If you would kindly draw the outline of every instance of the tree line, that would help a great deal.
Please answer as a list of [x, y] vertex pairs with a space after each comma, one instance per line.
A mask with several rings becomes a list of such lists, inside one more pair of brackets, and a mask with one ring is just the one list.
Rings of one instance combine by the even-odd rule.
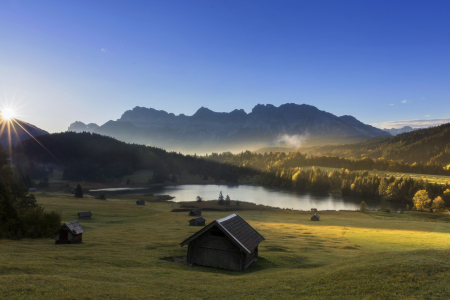
[[352, 171], [361, 170], [373, 170], [408, 173], [413, 173], [450, 176], [450, 169], [438, 163], [433, 163], [429, 162], [425, 164], [421, 162], [417, 163], [415, 162], [411, 164], [403, 162], [381, 158], [374, 159], [369, 157], [365, 157], [361, 159], [350, 159], [334, 156], [320, 155], [309, 155], [296, 151], [287, 154], [284, 152], [257, 153], [249, 151], [245, 151], [238, 154], [232, 154], [231, 152], [215, 153], [206, 156], [207, 159], [215, 162], [231, 164], [237, 166], [251, 168], [262, 171], [275, 167], [286, 168], [290, 168], [310, 166], [316, 166], [334, 168], [341, 168], [348, 169]]
[[310, 169], [294, 168], [284, 169], [279, 167], [275, 167], [267, 171], [263, 171], [260, 177], [260, 183], [265, 186], [291, 188], [304, 191], [315, 191], [322, 192], [339, 191], [344, 195], [350, 195], [365, 198], [375, 198], [398, 202], [412, 203], [415, 195], [418, 191], [425, 190], [431, 200], [441, 196], [446, 205], [450, 205], [450, 187], [448, 183], [441, 185], [434, 183], [430, 183], [426, 180], [421, 179], [417, 180], [404, 176], [397, 178], [393, 176], [386, 178], [371, 174], [367, 171], [351, 171], [344, 169], [337, 171], [328, 172], [314, 167]]

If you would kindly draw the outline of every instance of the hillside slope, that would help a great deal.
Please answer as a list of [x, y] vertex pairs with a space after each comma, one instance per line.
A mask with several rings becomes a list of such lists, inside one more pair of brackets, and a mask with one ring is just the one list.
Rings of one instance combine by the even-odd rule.
[[301, 148], [299, 150], [310, 155], [327, 155], [358, 159], [363, 157], [380, 158], [382, 157], [389, 160], [400, 160], [407, 163], [424, 162], [439, 163], [445, 165], [450, 164], [450, 123], [425, 129], [421, 129], [410, 132], [397, 135], [393, 137], [372, 139], [353, 144], [339, 145], [331, 145], [315, 147]]

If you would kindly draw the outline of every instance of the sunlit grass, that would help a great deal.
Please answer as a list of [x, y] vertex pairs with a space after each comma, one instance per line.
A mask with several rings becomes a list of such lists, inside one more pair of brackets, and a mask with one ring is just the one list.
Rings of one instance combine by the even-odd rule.
[[[52, 239], [10, 241], [3, 239], [0, 244], [0, 299], [196, 299], [200, 298], [215, 299], [271, 299], [275, 298], [308, 299], [336, 299], [432, 298], [441, 299], [450, 297], [450, 258], [449, 243], [450, 223], [437, 221], [429, 222], [427, 213], [406, 216], [414, 220], [382, 219], [385, 215], [344, 212], [321, 212], [321, 222], [310, 222], [310, 213], [280, 210], [237, 212], [267, 239], [260, 246], [260, 259], [242, 273], [202, 267], [192, 267], [167, 262], [161, 258], [186, 255], [187, 247], [181, 248], [179, 243], [200, 228], [187, 226], [188, 214], [169, 212], [180, 205], [176, 203], [147, 203], [142, 207], [135, 205], [132, 197], [110, 199], [106, 201], [89, 198], [77, 199], [71, 195], [36, 193], [37, 199], [49, 209], [61, 211], [64, 221], [74, 221], [79, 210], [93, 210], [93, 220], [79, 220], [86, 231], [83, 235], [83, 243], [78, 245], [55, 245]], [[223, 217], [231, 212], [206, 212], [202, 215], [209, 221]]]

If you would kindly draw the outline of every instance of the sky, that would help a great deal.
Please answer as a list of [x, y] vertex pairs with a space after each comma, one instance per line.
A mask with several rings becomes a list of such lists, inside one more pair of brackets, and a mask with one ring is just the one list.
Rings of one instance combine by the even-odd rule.
[[119, 118], [126, 111], [138, 106], [149, 107], [177, 114], [191, 115], [202, 106], [221, 113], [243, 108], [248, 114], [256, 104], [307, 103], [339, 116], [352, 115], [363, 122], [381, 127], [403, 124], [446, 122], [450, 117], [450, 1], [304, 1], [300, 0], [264, 1], [203, 0], [165, 1], [38, 1], [0, 0], [0, 107], [14, 107], [18, 118], [51, 132], [65, 131], [73, 121], [102, 124]]

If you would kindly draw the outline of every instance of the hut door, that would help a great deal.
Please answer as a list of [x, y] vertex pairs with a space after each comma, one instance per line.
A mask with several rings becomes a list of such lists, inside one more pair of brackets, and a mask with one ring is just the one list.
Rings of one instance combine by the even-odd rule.
[[68, 239], [68, 231], [66, 230], [61, 230], [60, 233], [59, 239], [65, 241], [69, 240]]

